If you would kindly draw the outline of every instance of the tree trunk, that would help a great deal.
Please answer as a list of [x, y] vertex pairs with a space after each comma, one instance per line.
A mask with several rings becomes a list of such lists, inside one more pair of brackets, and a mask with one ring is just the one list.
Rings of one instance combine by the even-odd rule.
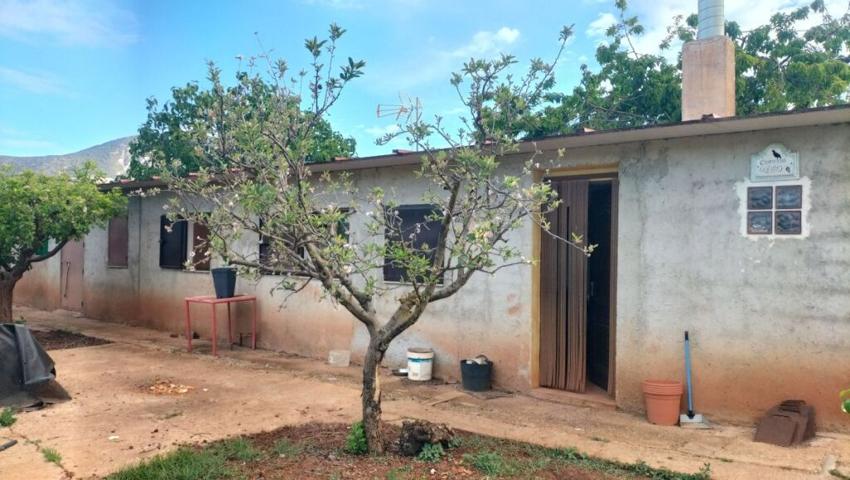
[[9, 278], [0, 279], [0, 323], [7, 323], [12, 321], [12, 308], [13, 290], [16, 283], [16, 280]]
[[362, 400], [362, 420], [369, 452], [373, 454], [384, 454], [384, 440], [381, 429], [381, 391], [379, 374], [378, 370], [385, 353], [386, 347], [381, 347], [378, 342], [372, 339], [367, 350], [364, 362], [363, 371]]

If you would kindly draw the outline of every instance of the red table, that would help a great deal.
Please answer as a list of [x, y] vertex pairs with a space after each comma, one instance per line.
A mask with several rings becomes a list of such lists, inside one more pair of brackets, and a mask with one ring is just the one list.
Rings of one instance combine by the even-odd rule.
[[216, 306], [220, 304], [227, 304], [228, 320], [228, 342], [232, 346], [231, 307], [231, 303], [248, 302], [252, 302], [252, 348], [256, 350], [256, 330], [257, 316], [256, 297], [248, 295], [242, 295], [238, 296], [225, 298], [218, 298], [214, 296], [194, 296], [185, 298], [186, 330], [186, 334], [188, 346], [188, 351], [192, 352], [192, 335], [190, 311], [190, 304], [194, 303], [211, 305], [212, 309], [212, 354], [217, 357], [217, 321]]

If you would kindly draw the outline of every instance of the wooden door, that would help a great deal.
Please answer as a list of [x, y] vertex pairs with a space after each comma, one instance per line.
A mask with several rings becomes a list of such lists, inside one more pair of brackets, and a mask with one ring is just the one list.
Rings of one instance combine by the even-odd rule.
[[82, 241], [73, 241], [67, 243], [63, 248], [60, 255], [61, 260], [60, 283], [61, 306], [64, 309], [76, 311], [81, 311], [83, 302], [83, 278], [84, 246]]
[[[544, 231], [541, 236], [540, 341], [540, 386], [583, 392], [586, 388], [587, 272], [587, 258], [584, 253]], [[562, 239], [571, 239], [574, 234], [587, 238], [587, 224], [589, 179], [558, 179], [551, 181], [561, 200], [559, 207], [547, 216], [551, 233]]]

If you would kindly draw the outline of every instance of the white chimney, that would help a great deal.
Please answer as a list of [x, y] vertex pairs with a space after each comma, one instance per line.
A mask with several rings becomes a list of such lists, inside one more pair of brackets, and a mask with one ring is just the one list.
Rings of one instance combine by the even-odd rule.
[[701, 40], [717, 36], [725, 36], [724, 4], [723, 0], [700, 0], [698, 6], [698, 36], [697, 38]]
[[695, 120], [711, 115], [717, 118], [735, 116], [735, 44], [725, 35], [724, 0], [699, 0], [699, 26], [697, 40], [688, 42], [683, 46], [682, 69], [682, 121]]

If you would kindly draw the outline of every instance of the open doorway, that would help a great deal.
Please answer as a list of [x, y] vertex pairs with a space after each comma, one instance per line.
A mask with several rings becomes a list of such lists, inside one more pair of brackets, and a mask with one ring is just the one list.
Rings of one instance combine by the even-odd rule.
[[614, 364], [613, 360], [615, 316], [616, 217], [617, 184], [615, 174], [584, 177], [562, 177], [549, 179], [561, 200], [559, 207], [548, 215], [551, 233], [567, 239], [579, 234], [585, 243], [596, 246], [590, 257], [545, 232], [541, 234], [540, 267], [540, 347], [539, 369], [541, 386], [583, 393], [589, 389], [613, 393]]

